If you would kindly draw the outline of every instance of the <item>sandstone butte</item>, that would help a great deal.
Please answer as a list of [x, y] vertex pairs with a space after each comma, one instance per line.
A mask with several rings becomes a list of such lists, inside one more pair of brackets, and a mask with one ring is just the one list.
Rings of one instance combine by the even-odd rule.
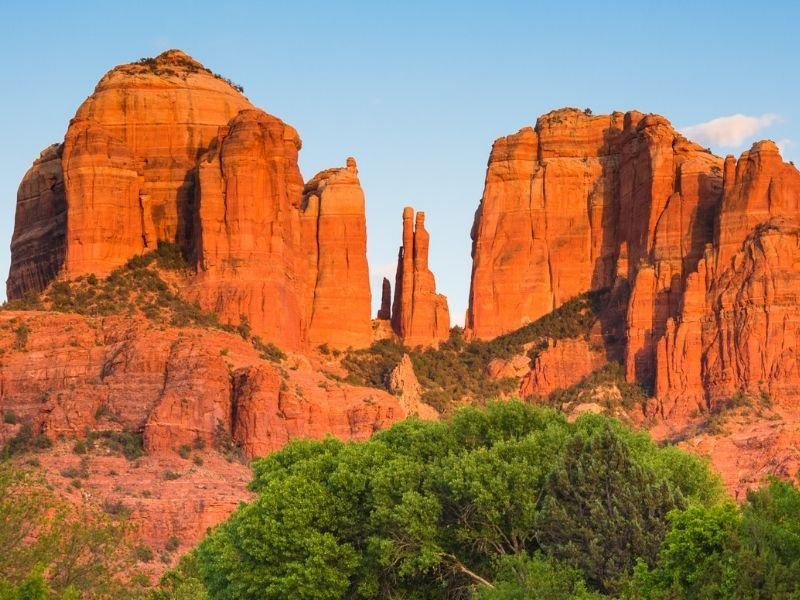
[[436, 293], [435, 278], [428, 265], [428, 258], [430, 237], [425, 228], [425, 214], [417, 211], [416, 216], [412, 207], [404, 207], [403, 214], [402, 245], [399, 250], [396, 274], [394, 302], [392, 306], [391, 323], [396, 334], [410, 347], [436, 345], [449, 337], [450, 327], [449, 311], [446, 297]]
[[177, 242], [196, 267], [196, 275], [186, 280], [184, 295], [236, 325], [244, 315], [255, 333], [284, 348], [299, 349], [324, 343], [340, 348], [368, 346], [371, 341], [364, 199], [353, 158], [344, 168], [325, 171], [304, 184], [297, 162], [301, 141], [294, 128], [254, 107], [235, 85], [215, 74], [179, 50], [170, 50], [154, 58], [116, 67], [102, 78], [91, 96], [78, 108], [62, 143], [47, 148], [25, 176], [19, 189], [7, 293], [9, 300], [42, 290], [57, 277], [68, 278], [91, 273], [103, 276], [133, 257], [155, 248], [159, 241]]
[[[622, 340], [621, 357], [628, 381], [637, 381], [654, 391], [656, 415], [681, 422], [699, 410], [713, 409], [739, 392], [754, 396], [765, 394], [778, 403], [794, 407], [800, 394], [800, 366], [798, 362], [800, 271], [800, 171], [782, 161], [774, 142], [758, 142], [737, 161], [730, 156], [723, 160], [684, 138], [662, 117], [634, 112], [595, 116], [577, 109], [563, 109], [541, 116], [536, 125], [495, 141], [489, 160], [484, 192], [473, 226], [473, 268], [466, 328], [473, 338], [490, 338], [532, 322], [583, 291], [608, 288], [625, 309], [604, 324], [604, 338]], [[545, 349], [523, 381], [523, 393], [540, 394], [576, 382], [597, 366], [599, 358], [586, 342], [559, 342]], [[616, 352], [606, 344], [606, 359], [613, 359]]]

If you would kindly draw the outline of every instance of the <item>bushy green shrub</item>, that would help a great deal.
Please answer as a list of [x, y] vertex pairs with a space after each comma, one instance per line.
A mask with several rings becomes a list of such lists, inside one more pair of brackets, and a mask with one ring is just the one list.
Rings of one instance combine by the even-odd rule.
[[33, 428], [30, 423], [24, 423], [17, 432], [6, 444], [0, 451], [0, 458], [7, 458], [11, 456], [21, 454], [25, 452], [37, 450], [42, 450], [52, 447], [52, 442], [45, 434], [41, 433], [34, 435]]
[[87, 443], [93, 443], [97, 440], [111, 453], [123, 456], [129, 460], [134, 460], [144, 455], [143, 440], [142, 433], [129, 430], [115, 431], [106, 430], [98, 432], [90, 432], [87, 438]]
[[719, 500], [717, 496], [704, 496], [703, 488], [719, 490], [718, 481], [698, 458], [681, 453], [695, 468], [676, 467], [675, 449], [661, 450], [644, 434], [631, 431], [615, 420], [595, 415], [581, 417], [572, 425], [558, 411], [509, 402], [489, 404], [485, 411], [468, 407], [444, 422], [403, 421], [361, 443], [346, 443], [330, 438], [320, 441], [295, 440], [282, 450], [253, 462], [255, 501], [240, 508], [199, 545], [190, 558], [196, 562], [195, 577], [204, 581], [210, 598], [312, 598], [319, 599], [397, 597], [436, 599], [465, 598], [474, 592], [478, 598], [597, 598], [601, 592], [621, 590], [639, 558], [647, 569], [656, 566], [660, 546], [669, 527], [668, 511]]
[[254, 348], [259, 351], [261, 359], [279, 363], [287, 358], [286, 354], [282, 351], [274, 344], [270, 342], [266, 343], [258, 336], [252, 336], [251, 341]]

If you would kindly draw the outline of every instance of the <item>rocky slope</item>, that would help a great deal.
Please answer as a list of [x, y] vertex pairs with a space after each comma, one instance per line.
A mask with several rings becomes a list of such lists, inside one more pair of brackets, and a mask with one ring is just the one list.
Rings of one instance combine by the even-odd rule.
[[[45, 435], [61, 449], [52, 459], [43, 454], [43, 464], [60, 488], [67, 482], [58, 473], [81, 458], [67, 451], [77, 439], [97, 438], [97, 445], [111, 436], [137, 441], [145, 455], [138, 460], [143, 469], [132, 471], [131, 463], [110, 450], [91, 454], [91, 478], [81, 489], [97, 503], [110, 499], [137, 506], [134, 517], [143, 526], [142, 535], [156, 548], [174, 535], [188, 543], [200, 539], [206, 528], [224, 518], [245, 495], [248, 468], [234, 461], [229, 467], [219, 454], [250, 459], [281, 447], [292, 438], [317, 438], [332, 434], [342, 439], [364, 439], [395, 421], [417, 413], [432, 417], [416, 398], [340, 383], [335, 364], [297, 354], [277, 362], [262, 359], [258, 350], [238, 335], [195, 327], [179, 328], [161, 326], [140, 317], [115, 316], [100, 318], [57, 313], [0, 311], [0, 446], [19, 436], [24, 424], [32, 425], [33, 435]], [[197, 465], [180, 456], [188, 449], [198, 450], [206, 465]], [[159, 482], [168, 469], [188, 475], [182, 482]], [[141, 490], [153, 490], [155, 495], [142, 501]], [[114, 491], [117, 483], [131, 493]], [[114, 469], [119, 475], [107, 476], [107, 469]]]

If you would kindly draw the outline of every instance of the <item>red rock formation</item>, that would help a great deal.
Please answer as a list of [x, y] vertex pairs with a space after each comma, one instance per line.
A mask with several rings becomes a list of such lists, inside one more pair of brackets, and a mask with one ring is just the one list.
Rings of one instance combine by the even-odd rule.
[[637, 377], [651, 376], [653, 348], [649, 338], [663, 330], [670, 305], [668, 298], [675, 277], [685, 277], [683, 270], [699, 257], [706, 242], [710, 241], [714, 205], [719, 202], [721, 161], [678, 135], [663, 117], [634, 113], [593, 116], [574, 109], [564, 109], [542, 116], [535, 127], [495, 141], [489, 161], [484, 194], [473, 225], [473, 272], [467, 323], [469, 334], [487, 339], [517, 328], [553, 310], [568, 299], [586, 290], [612, 286], [618, 274], [634, 282], [642, 261], [653, 264], [658, 272], [647, 294], [651, 306], [638, 306], [631, 327], [635, 343], [630, 352], [630, 364], [641, 363]]
[[26, 291], [39, 292], [54, 279], [63, 266], [65, 247], [66, 202], [61, 161], [64, 145], [53, 145], [44, 150], [25, 175], [18, 189], [14, 232], [11, 243], [11, 264], [7, 284], [7, 298], [14, 299], [22, 297]]
[[295, 130], [278, 119], [258, 110], [240, 112], [218, 135], [199, 165], [196, 233], [197, 239], [198, 273], [187, 292], [190, 297], [199, 299], [202, 306], [217, 313], [225, 322], [238, 323], [241, 315], [248, 317], [252, 330], [267, 340], [288, 348], [299, 348], [304, 344], [306, 332], [305, 298], [306, 266], [300, 253], [301, 233], [299, 206], [303, 185], [297, 162], [300, 140]]
[[446, 298], [440, 294], [436, 294], [434, 276], [428, 267], [429, 235], [424, 226], [424, 212], [417, 212], [415, 223], [413, 207], [406, 207], [403, 212], [403, 243], [399, 252], [395, 288], [395, 295], [392, 313], [392, 325], [394, 330], [404, 343], [413, 347], [419, 345], [425, 346], [435, 344], [449, 337], [449, 311]]
[[[192, 173], [198, 157], [216, 136], [218, 128], [225, 125], [241, 110], [254, 108], [249, 101], [231, 84], [179, 50], [170, 50], [154, 58], [114, 68], [101, 79], [94, 92], [78, 109], [75, 119], [86, 119], [101, 124], [111, 137], [123, 143], [134, 159], [140, 176], [139, 193], [145, 226], [140, 235], [146, 235], [148, 247], [153, 247], [158, 239], [177, 241], [186, 247], [191, 238], [194, 180]], [[134, 250], [118, 258], [120, 263], [135, 254]], [[91, 206], [91, 197], [77, 199]], [[128, 228], [135, 228], [140, 224], [131, 222]]]
[[800, 365], [798, 355], [800, 324], [797, 296], [800, 282], [800, 171], [782, 161], [774, 142], [759, 142], [735, 164], [730, 156], [725, 163], [724, 194], [713, 245], [708, 248], [685, 292], [680, 316], [670, 322], [667, 333], [659, 344], [659, 376], [656, 381], [656, 393], [665, 416], [684, 415], [693, 409], [714, 407], [739, 392], [758, 397], [763, 393], [782, 403], [791, 403], [800, 395]]
[[184, 292], [226, 322], [236, 324], [245, 317], [255, 335], [292, 350], [324, 343], [340, 348], [368, 346], [371, 341], [370, 314], [371, 298], [368, 277], [364, 199], [353, 158], [345, 168], [325, 171], [310, 181], [305, 192], [297, 160], [301, 142], [295, 129], [253, 107], [236, 87], [175, 49], [151, 59], [117, 67], [106, 74], [72, 120], [63, 145], [49, 149], [29, 172], [20, 188], [8, 294], [14, 300], [29, 290], [40, 291], [59, 274], [68, 277], [94, 273], [102, 276], [140, 253], [156, 248], [159, 241], [177, 242], [197, 266], [198, 276], [188, 281]]
[[79, 108], [67, 132], [63, 148], [46, 150], [20, 185], [10, 276], [7, 284], [8, 298], [18, 298], [28, 290], [41, 291], [59, 272], [74, 275], [90, 273], [104, 274], [145, 249], [155, 249], [158, 240], [177, 241], [188, 251], [193, 227], [194, 168], [198, 157], [227, 122], [241, 110], [253, 107], [233, 86], [179, 50], [170, 50], [155, 58], [116, 67], [102, 78], [92, 94]]
[[707, 244], [711, 243], [722, 194], [722, 160], [679, 135], [663, 117], [635, 113], [591, 116], [571, 108], [541, 116], [534, 130], [528, 128], [495, 143], [489, 162], [484, 194], [473, 228], [473, 274], [467, 323], [468, 334], [485, 338], [513, 330], [553, 310], [571, 297], [588, 290], [605, 287], [628, 288], [624, 360], [627, 379], [651, 386], [663, 374], [657, 365], [657, 345], [681, 311], [687, 280], [696, 271]]
[[524, 398], [533, 396], [544, 397], [559, 388], [565, 389], [577, 383], [607, 362], [605, 352], [601, 350], [592, 349], [587, 341], [583, 339], [567, 339], [563, 340], [550, 340], [547, 347], [535, 357], [531, 370], [522, 380], [520, 388], [520, 395]]
[[377, 314], [377, 320], [391, 320], [391, 284], [388, 278], [383, 277], [382, 288], [381, 307]]
[[609, 146], [622, 131], [623, 117], [619, 112], [609, 116], [589, 117], [579, 111], [563, 110], [539, 118], [536, 129], [524, 128], [516, 134], [497, 140], [490, 155], [484, 192], [473, 226], [473, 269], [466, 325], [469, 334], [479, 338], [489, 338], [513, 330], [546, 314], [574, 295], [593, 287], [603, 287], [611, 284], [617, 244], [614, 235], [616, 206], [613, 202], [615, 157], [609, 157]]
[[335, 348], [357, 348], [369, 346], [371, 342], [370, 314], [371, 310], [371, 295], [366, 250], [366, 224], [364, 195], [360, 185], [355, 158], [348, 158], [346, 168], [330, 169], [319, 173], [306, 184], [303, 199], [303, 246], [307, 253], [309, 270], [307, 287], [308, 335], [312, 347], [324, 343]]
[[[0, 415], [9, 415], [56, 440], [63, 434], [71, 440], [92, 431], [123, 429], [141, 433], [149, 455], [137, 461], [141, 470], [121, 457], [91, 457], [92, 477], [83, 488], [98, 500], [118, 497], [135, 508], [133, 519], [142, 525], [142, 537], [155, 544], [162, 544], [174, 534], [187, 544], [198, 540], [208, 528], [226, 517], [246, 495], [245, 487], [251, 476], [246, 466], [233, 467], [210, 451], [228, 436], [237, 442], [250, 458], [277, 449], [294, 437], [321, 438], [329, 434], [345, 439], [362, 439], [419, 410], [384, 391], [341, 384], [319, 374], [302, 356], [290, 356], [280, 368], [259, 358], [257, 350], [238, 336], [214, 330], [163, 328], [144, 320], [124, 317], [88, 318], [70, 314], [2, 311], [0, 315]], [[41, 454], [43, 466], [61, 488], [65, 479], [58, 474], [68, 460], [79, 460], [68, 448], [57, 447], [53, 454]], [[182, 445], [194, 445], [199, 438], [204, 444], [205, 467], [198, 467], [174, 454]], [[0, 446], [6, 443], [22, 426], [0, 418]], [[163, 472], [169, 468], [186, 476], [168, 485], [164, 483]], [[15, 332], [24, 323], [30, 330], [22, 348]], [[143, 490], [152, 491], [152, 497], [139, 502]], [[110, 468], [119, 474], [110, 478]]]

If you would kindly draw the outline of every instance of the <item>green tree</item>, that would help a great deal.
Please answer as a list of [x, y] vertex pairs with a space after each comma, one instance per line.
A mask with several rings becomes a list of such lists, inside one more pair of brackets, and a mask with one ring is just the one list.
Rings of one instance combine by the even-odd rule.
[[788, 482], [774, 480], [762, 489], [749, 493], [741, 509], [728, 502], [709, 507], [693, 506], [684, 511], [670, 513], [670, 529], [662, 546], [657, 566], [653, 570], [642, 564], [638, 565], [627, 594], [628, 598], [667, 599], [725, 598], [748, 600], [800, 599], [800, 492]]
[[537, 539], [546, 553], [581, 570], [594, 588], [607, 593], [618, 593], [639, 557], [650, 565], [655, 564], [660, 545], [666, 533], [668, 512], [685, 505], [683, 498], [672, 490], [666, 479], [647, 466], [637, 462], [626, 441], [608, 425], [589, 435], [579, 433], [569, 443], [561, 461], [550, 474], [545, 491], [546, 496], [536, 526]]
[[5, 462], [0, 464], [0, 576], [6, 589], [22, 594], [24, 590], [38, 589], [42, 576], [47, 593], [59, 598], [68, 598], [79, 593], [85, 597], [109, 598], [118, 597], [123, 590], [116, 578], [130, 563], [129, 549], [123, 540], [128, 526], [123, 522], [114, 522], [98, 512], [85, 506], [76, 507], [50, 492], [41, 478]]
[[528, 600], [534, 598], [538, 600], [584, 600], [601, 599], [602, 595], [589, 591], [586, 587], [582, 572], [541, 556], [514, 555], [501, 557], [498, 561], [498, 570], [494, 583], [494, 588], [479, 588], [473, 596], [475, 600]]

